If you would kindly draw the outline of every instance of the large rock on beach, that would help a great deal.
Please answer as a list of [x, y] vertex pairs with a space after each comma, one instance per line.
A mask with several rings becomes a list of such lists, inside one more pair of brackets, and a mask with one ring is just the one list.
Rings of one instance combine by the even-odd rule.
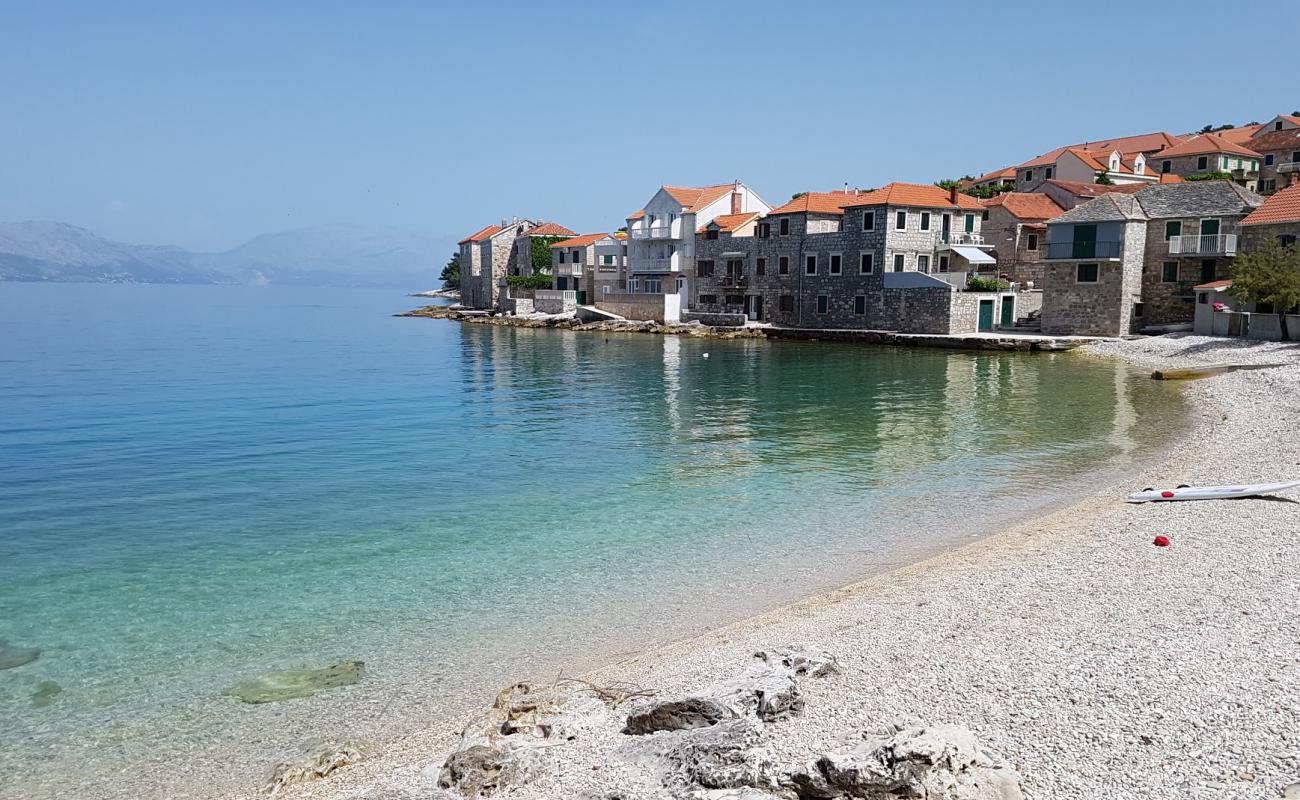
[[365, 666], [363, 661], [347, 661], [316, 669], [298, 669], [271, 671], [227, 689], [222, 694], [234, 697], [245, 703], [256, 704], [274, 702], [311, 696], [324, 689], [341, 687], [358, 683], [364, 675]]
[[323, 739], [308, 742], [301, 758], [279, 763], [273, 768], [271, 776], [263, 790], [268, 796], [275, 797], [288, 788], [296, 785], [322, 779], [340, 768], [363, 761], [367, 755], [367, 747], [364, 743], [348, 740]]
[[10, 645], [6, 640], [0, 640], [0, 669], [9, 669], [25, 665], [39, 659], [41, 652], [39, 648]]

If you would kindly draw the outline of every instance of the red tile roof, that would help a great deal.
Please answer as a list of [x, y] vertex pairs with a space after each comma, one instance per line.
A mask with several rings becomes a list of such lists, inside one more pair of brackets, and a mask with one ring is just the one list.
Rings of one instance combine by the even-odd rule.
[[736, 183], [728, 183], [703, 187], [688, 187], [666, 186], [661, 187], [682, 205], [686, 213], [696, 213], [711, 203], [731, 193], [736, 187]]
[[1235, 144], [1242, 145], [1248, 145], [1251, 138], [1256, 133], [1264, 126], [1260, 123], [1252, 124], [1213, 132], [1219, 136]]
[[489, 225], [482, 229], [459, 241], [458, 244], [481, 241], [505, 229], [497, 225]]
[[580, 235], [561, 241], [550, 244], [552, 249], [584, 247], [590, 245], [599, 240], [610, 235], [605, 232]]
[[1205, 290], [1230, 287], [1233, 283], [1233, 281], [1229, 279], [1218, 280], [1194, 286], [1193, 289], [1207, 289]]
[[1199, 135], [1160, 151], [1153, 158], [1162, 159], [1181, 156], [1188, 156], [1217, 153], [1223, 153], [1254, 158], [1259, 158], [1259, 154], [1255, 151], [1234, 143], [1223, 137], [1213, 133]]
[[643, 218], [645, 214], [644, 208], [633, 213], [626, 218], [628, 220], [637, 220]]
[[525, 233], [529, 236], [576, 236], [575, 232], [565, 227], [552, 222], [547, 222], [534, 227]]
[[755, 219], [759, 216], [759, 212], [746, 212], [748, 213], [721, 215], [717, 216], [709, 223], [699, 228], [697, 233], [704, 233], [710, 225], [716, 224], [721, 232], [731, 232], [743, 225]]
[[1016, 166], [1010, 166], [1005, 168], [987, 173], [976, 178], [969, 183], [976, 185], [992, 182], [1014, 182], [1016, 175]]
[[1147, 183], [1113, 184], [1107, 185], [1093, 183], [1089, 184], [1059, 179], [1051, 179], [1046, 182], [1056, 185], [1080, 197], [1099, 197], [1109, 193], [1133, 194], [1153, 184]]
[[1288, 187], [1266, 198], [1262, 204], [1243, 219], [1241, 224], [1246, 225], [1295, 222], [1300, 222], [1300, 185]]
[[1050, 198], [1040, 193], [1021, 193], [1013, 192], [1000, 195], [982, 202], [987, 207], [1002, 207], [1019, 219], [1024, 220], [1049, 220], [1064, 213], [1065, 209], [1060, 206]]
[[1051, 165], [1068, 149], [1101, 150], [1108, 152], [1118, 150], [1124, 155], [1133, 155], [1140, 152], [1147, 153], [1154, 152], [1181, 142], [1181, 138], [1165, 132], [1154, 133], [1068, 145], [1058, 148], [1018, 166], [1022, 168]]
[[1300, 149], [1300, 128], [1292, 128], [1278, 131], [1270, 131], [1254, 138], [1249, 145], [1252, 149], [1258, 152], [1265, 152]]
[[983, 207], [978, 200], [971, 196], [958, 193], [955, 204], [951, 199], [949, 190], [931, 184], [921, 185], [896, 182], [858, 196], [845, 203], [844, 207], [853, 207], [875, 205], [885, 205], [942, 208], [957, 208], [982, 211]]
[[1159, 173], [1160, 178], [1159, 182], [1163, 184], [1184, 182], [1181, 176], [1179, 176], [1173, 173]]
[[864, 192], [836, 190], [829, 192], [806, 192], [770, 212], [770, 214], [804, 213], [839, 214], [845, 205], [863, 196]]

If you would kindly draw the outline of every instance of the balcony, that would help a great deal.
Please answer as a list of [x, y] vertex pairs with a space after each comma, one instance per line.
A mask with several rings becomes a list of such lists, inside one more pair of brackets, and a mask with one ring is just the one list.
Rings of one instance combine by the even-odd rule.
[[725, 274], [720, 276], [716, 279], [718, 287], [732, 287], [741, 288], [748, 285], [748, 280], [746, 276], [742, 275]]
[[1172, 256], [1234, 256], [1237, 249], [1237, 234], [1212, 234], [1210, 235], [1191, 235], [1171, 236], [1168, 241], [1169, 248], [1168, 253]]
[[1276, 171], [1281, 174], [1293, 173], [1300, 172], [1300, 160], [1284, 163], [1280, 163], [1276, 165]]
[[1122, 254], [1122, 241], [1085, 241], [1049, 242], [1047, 246], [1047, 260], [1096, 260], [1119, 259]]
[[584, 268], [582, 264], [566, 263], [564, 264], [557, 264], [553, 266], [552, 271], [553, 275], [562, 276], [583, 276]]
[[982, 234], [962, 232], [950, 232], [946, 233], [940, 232], [939, 240], [941, 244], [956, 246], [960, 245], [973, 246], [992, 246], [992, 244], [986, 242]]
[[1241, 167], [1230, 170], [1230, 174], [1235, 178], [1240, 179], [1253, 179], [1258, 177], [1259, 173], [1258, 169], [1254, 169], [1247, 167]]
[[662, 258], [651, 258], [639, 263], [631, 265], [632, 271], [638, 273], [665, 273], [676, 272], [678, 269], [678, 262], [676, 257], [664, 257]]
[[669, 239], [675, 238], [673, 231], [673, 226], [669, 224], [657, 224], [642, 227], [634, 228], [630, 231], [631, 238], [635, 240], [646, 240]]

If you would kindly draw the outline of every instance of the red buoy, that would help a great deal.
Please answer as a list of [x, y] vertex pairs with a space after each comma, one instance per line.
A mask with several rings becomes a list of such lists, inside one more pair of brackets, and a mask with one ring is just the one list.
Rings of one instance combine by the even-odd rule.
[[1166, 547], [1170, 545], [1170, 541], [1168, 537], [1163, 535], [1158, 535], [1153, 539], [1153, 544], [1158, 547]]
[[1161, 497], [1167, 499], [1175, 497], [1175, 493], [1169, 490], [1165, 490], [1161, 492]]

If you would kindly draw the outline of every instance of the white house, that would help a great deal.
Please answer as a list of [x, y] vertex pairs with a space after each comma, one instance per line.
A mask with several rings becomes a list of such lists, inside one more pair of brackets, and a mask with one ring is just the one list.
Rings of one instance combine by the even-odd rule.
[[721, 215], [754, 212], [766, 214], [772, 208], [751, 189], [740, 181], [731, 183], [700, 187], [663, 186], [640, 211], [628, 218], [627, 288], [629, 292], [676, 294], [682, 307], [686, 305], [685, 299], [691, 296], [689, 283], [694, 272], [696, 230]]

